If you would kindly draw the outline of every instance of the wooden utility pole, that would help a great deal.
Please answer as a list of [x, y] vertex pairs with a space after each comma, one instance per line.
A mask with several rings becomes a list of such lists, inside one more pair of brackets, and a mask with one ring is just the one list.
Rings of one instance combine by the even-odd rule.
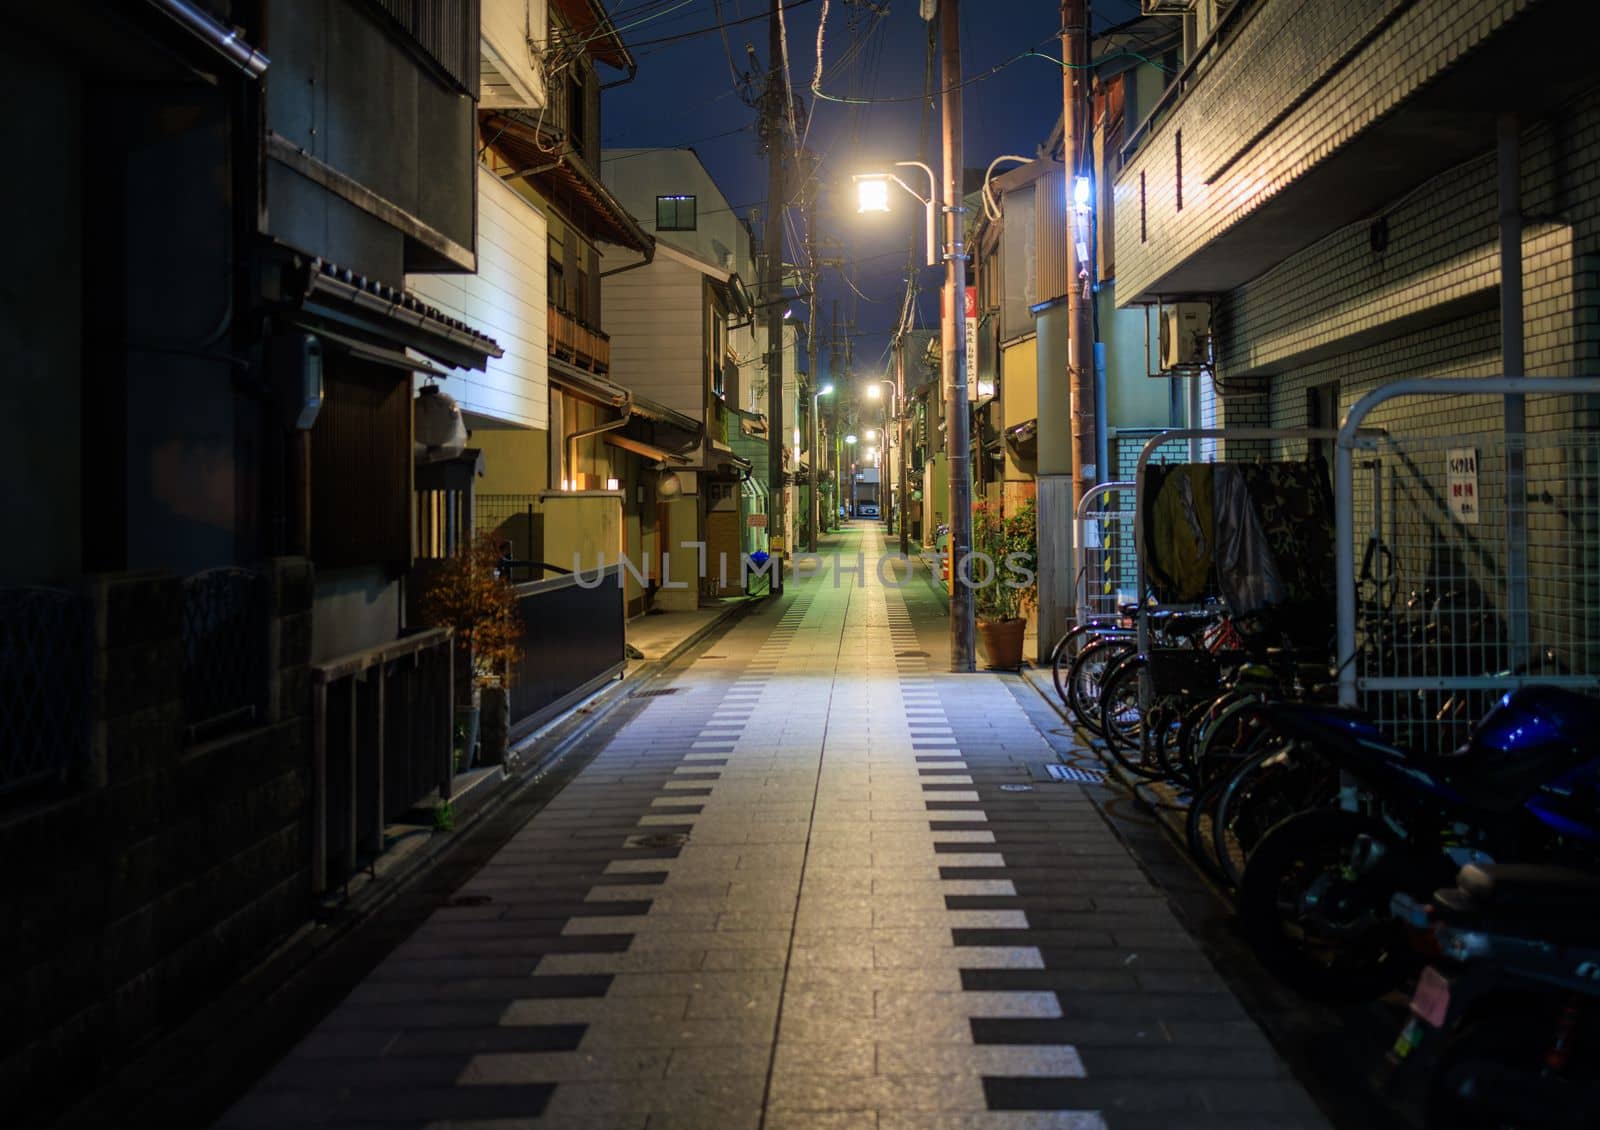
[[843, 503], [844, 481], [844, 471], [841, 444], [841, 404], [848, 390], [848, 385], [844, 378], [843, 357], [843, 340], [840, 335], [839, 312], [839, 301], [834, 298], [832, 310], [832, 334], [830, 342], [830, 371], [835, 383], [835, 392], [832, 407], [832, 434], [830, 442], [830, 456], [834, 474], [835, 488], [830, 516], [830, 527], [837, 531], [840, 527], [838, 508]]
[[943, 93], [943, 169], [946, 239], [946, 280], [943, 295], [941, 325], [947, 423], [946, 438], [950, 516], [949, 542], [951, 591], [950, 614], [951, 670], [958, 673], [976, 670], [973, 575], [984, 575], [968, 561], [972, 546], [972, 520], [970, 462], [970, 425], [968, 405], [965, 338], [964, 165], [959, 16], [959, 0], [939, 0], [941, 81]]
[[[782, 68], [781, 0], [769, 0], [769, 65], [762, 111], [768, 148], [769, 171], [764, 241], [766, 256], [763, 301], [766, 305], [768, 338], [766, 358], [768, 389], [769, 537], [782, 538], [785, 531], [786, 504], [783, 451], [785, 435], [783, 404], [783, 288], [784, 128], [787, 95]], [[772, 555], [771, 592], [775, 595], [783, 593], [783, 557], [790, 549], [786, 544]]]

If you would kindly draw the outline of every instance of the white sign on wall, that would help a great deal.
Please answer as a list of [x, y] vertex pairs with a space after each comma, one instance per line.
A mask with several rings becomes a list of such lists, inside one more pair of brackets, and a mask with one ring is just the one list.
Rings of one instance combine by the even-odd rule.
[[1449, 449], [1447, 454], [1448, 488], [1449, 507], [1453, 518], [1463, 524], [1478, 524], [1480, 501], [1478, 491], [1478, 454], [1476, 449]]

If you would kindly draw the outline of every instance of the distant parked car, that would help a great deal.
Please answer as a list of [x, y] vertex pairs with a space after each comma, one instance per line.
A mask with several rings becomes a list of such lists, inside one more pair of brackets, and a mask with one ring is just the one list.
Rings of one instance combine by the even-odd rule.
[[869, 502], [859, 503], [857, 509], [857, 516], [875, 518], [879, 517], [879, 510], [876, 503]]

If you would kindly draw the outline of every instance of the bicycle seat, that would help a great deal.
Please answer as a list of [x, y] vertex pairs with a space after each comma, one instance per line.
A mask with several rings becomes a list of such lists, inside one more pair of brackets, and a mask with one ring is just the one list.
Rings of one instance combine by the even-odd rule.
[[1125, 617], [1132, 617], [1136, 616], [1140, 613], [1142, 606], [1136, 602], [1119, 603], [1117, 607], [1120, 614]]
[[1161, 628], [1164, 632], [1193, 641], [1197, 640], [1215, 621], [1214, 617], [1205, 612], [1171, 612], [1166, 614], [1161, 623]]

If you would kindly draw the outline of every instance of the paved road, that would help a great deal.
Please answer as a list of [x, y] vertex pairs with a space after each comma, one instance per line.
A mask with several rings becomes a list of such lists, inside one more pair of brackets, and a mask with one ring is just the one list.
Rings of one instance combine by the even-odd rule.
[[733, 629], [666, 685], [596, 758], [217, 1124], [227, 1130], [293, 1126], [706, 1128], [1043, 1128], [1106, 1130], [1323, 1127], [1321, 1117], [1097, 810], [1087, 785], [1051, 781], [1042, 768], [1057, 758], [1003, 676], [947, 674], [944, 614], [920, 576], [896, 587], [875, 566], [885, 547], [879, 526], [863, 523], [832, 541], [849, 573], [827, 568]]

